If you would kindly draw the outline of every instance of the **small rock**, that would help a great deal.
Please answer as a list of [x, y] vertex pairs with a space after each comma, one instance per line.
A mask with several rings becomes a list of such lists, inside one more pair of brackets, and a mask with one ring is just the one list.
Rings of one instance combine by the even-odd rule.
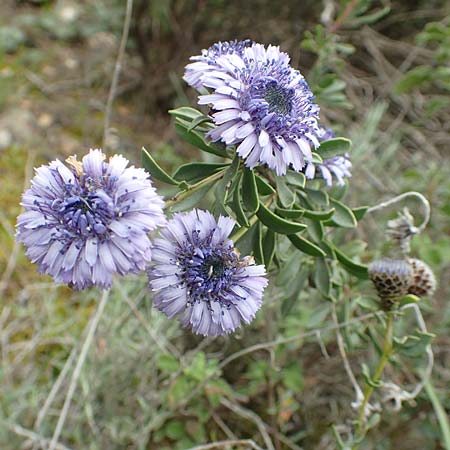
[[40, 114], [37, 121], [38, 125], [42, 128], [47, 128], [53, 124], [54, 120], [53, 116], [47, 113], [44, 113]]

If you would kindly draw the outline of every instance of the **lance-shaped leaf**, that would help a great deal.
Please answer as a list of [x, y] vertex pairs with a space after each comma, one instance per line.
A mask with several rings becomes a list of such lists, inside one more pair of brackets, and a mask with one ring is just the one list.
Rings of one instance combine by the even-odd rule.
[[264, 263], [264, 256], [262, 242], [262, 227], [260, 222], [257, 222], [256, 226], [256, 230], [254, 235], [253, 246], [253, 255], [257, 263], [262, 264]]
[[172, 176], [177, 180], [184, 180], [190, 182], [201, 180], [223, 169], [230, 165], [225, 163], [209, 163], [200, 162], [196, 163], [190, 163], [180, 166]]
[[206, 143], [202, 134], [195, 130], [188, 131], [188, 127], [178, 121], [175, 124], [175, 130], [184, 140], [200, 150], [222, 157], [227, 158], [229, 157], [225, 149], [217, 144], [210, 143]]
[[330, 269], [324, 257], [318, 257], [315, 262], [315, 269], [314, 279], [316, 286], [320, 292], [325, 298], [329, 299], [331, 290], [331, 282]]
[[266, 267], [266, 269], [268, 269], [272, 261], [275, 251], [275, 234], [272, 230], [268, 229], [263, 239], [262, 246], [263, 247], [263, 251], [264, 263]]
[[295, 193], [291, 191], [286, 182], [285, 177], [277, 176], [276, 179], [277, 192], [279, 200], [284, 207], [291, 207], [295, 201]]
[[296, 209], [292, 208], [292, 209], [281, 208], [277, 207], [274, 212], [282, 217], [290, 219], [296, 219], [304, 216], [304, 209]]
[[255, 175], [256, 183], [259, 194], [263, 196], [266, 195], [270, 195], [274, 193], [275, 193], [275, 189], [261, 177], [257, 175]]
[[231, 164], [226, 170], [221, 180], [217, 183], [215, 191], [216, 202], [220, 205], [220, 209], [222, 213], [226, 211], [225, 205], [228, 201], [228, 197], [233, 188], [234, 188], [237, 181], [237, 175], [240, 162], [240, 159], [237, 155], [233, 160]]
[[329, 204], [329, 197], [326, 192], [319, 190], [311, 189], [307, 188], [303, 191], [306, 193], [307, 199], [305, 199], [309, 202], [323, 206], [328, 206]]
[[351, 274], [355, 276], [360, 279], [364, 280], [368, 279], [368, 270], [367, 266], [357, 263], [352, 260], [342, 252], [335, 247], [333, 249], [337, 259], [341, 264], [345, 270], [347, 270]]
[[240, 250], [241, 254], [246, 255], [252, 254], [254, 238], [257, 230], [257, 223], [256, 223], [250, 227], [236, 242], [235, 240], [235, 246]]
[[362, 207], [352, 208], [352, 211], [357, 220], [358, 221], [359, 221], [364, 217], [366, 213], [369, 208], [368, 206], [360, 206]]
[[334, 199], [330, 198], [330, 201], [335, 210], [333, 217], [328, 221], [324, 223], [329, 226], [334, 226], [346, 228], [353, 228], [357, 226], [357, 221], [351, 209], [342, 203]]
[[296, 187], [303, 189], [305, 186], [306, 182], [306, 178], [304, 174], [303, 173], [299, 173], [288, 171], [286, 175], [287, 183]]
[[152, 176], [154, 178], [165, 183], [178, 186], [181, 183], [173, 178], [159, 166], [147, 150], [143, 146], [141, 154], [142, 165], [146, 171], [150, 173]]
[[178, 118], [191, 122], [198, 118], [199, 117], [205, 117], [205, 116], [202, 112], [191, 107], [180, 107], [180, 108], [169, 110], [169, 114], [177, 118]]
[[249, 212], [253, 213], [257, 211], [259, 206], [259, 200], [257, 187], [256, 183], [255, 176], [252, 170], [245, 168], [242, 181], [242, 195], [245, 209]]
[[323, 257], [327, 254], [318, 246], [306, 239], [300, 236], [293, 234], [288, 236], [289, 239], [295, 247], [304, 253], [312, 256], [319, 257]]
[[268, 209], [268, 208], [261, 203], [258, 210], [257, 215], [261, 222], [265, 225], [270, 229], [277, 233], [284, 234], [295, 234], [305, 229], [307, 225], [286, 220]]
[[323, 159], [327, 159], [347, 153], [350, 149], [352, 144], [350, 139], [345, 138], [341, 137], [337, 137], [328, 140], [321, 143], [319, 148], [316, 150]]
[[235, 214], [239, 225], [249, 228], [249, 223], [242, 206], [242, 197], [241, 193], [242, 181], [241, 176], [239, 176], [239, 180], [236, 187], [234, 191], [233, 200], [231, 207]]

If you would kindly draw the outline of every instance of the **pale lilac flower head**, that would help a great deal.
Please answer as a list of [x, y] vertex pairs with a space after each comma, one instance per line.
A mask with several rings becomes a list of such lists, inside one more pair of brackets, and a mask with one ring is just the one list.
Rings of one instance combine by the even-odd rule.
[[[352, 176], [350, 170], [352, 168], [352, 164], [350, 160], [349, 156], [346, 152], [345, 154], [339, 155], [323, 160], [323, 162], [314, 164], [313, 162], [308, 163], [305, 170], [305, 174], [308, 179], [313, 179], [318, 175], [322, 177], [328, 186], [332, 185], [333, 176], [337, 179], [336, 184], [340, 186], [344, 184], [344, 179]], [[334, 132], [330, 129], [320, 128], [319, 141], [322, 142], [336, 137]]]
[[200, 89], [203, 85], [202, 80], [206, 73], [217, 69], [216, 61], [219, 56], [230, 54], [234, 54], [242, 55], [243, 49], [253, 44], [251, 40], [247, 39], [248, 40], [239, 41], [235, 40], [215, 43], [210, 48], [202, 50], [201, 55], [191, 56], [190, 60], [194, 62], [188, 64], [185, 69], [185, 74], [183, 78], [188, 84], [196, 89]]
[[23, 195], [22, 204], [26, 211], [18, 216], [16, 240], [25, 244], [28, 257], [38, 265], [39, 272], [51, 275], [57, 283], [64, 283], [78, 290], [94, 285], [104, 288], [110, 287], [115, 271], [121, 275], [131, 272], [135, 273], [144, 270], [151, 257], [151, 244], [147, 233], [164, 224], [163, 201], [152, 186], [149, 176], [143, 169], [127, 166], [129, 161], [120, 155], [112, 156], [107, 163], [101, 150], [92, 150], [78, 162], [75, 157], [68, 158], [66, 165], [56, 160], [37, 169], [30, 188]]
[[208, 211], [194, 210], [187, 213], [176, 214], [168, 223], [167, 227], [161, 230], [162, 239], [156, 239], [153, 251], [153, 263], [149, 271], [149, 287], [154, 293], [154, 306], [170, 317], [178, 316], [181, 323], [185, 326], [191, 328], [194, 333], [206, 336], [215, 336], [233, 332], [243, 322], [247, 324], [253, 320], [257, 311], [261, 307], [263, 291], [267, 284], [264, 265], [255, 265], [252, 257], [241, 258], [233, 243], [228, 237], [235, 224], [234, 219], [220, 216], [217, 222]]
[[270, 44], [267, 48], [260, 44], [254, 43], [235, 52], [221, 54], [214, 58], [214, 65], [207, 62], [208, 68], [195, 82], [212, 92], [199, 97], [199, 104], [210, 105], [216, 111], [212, 116], [216, 126], [208, 135], [212, 141], [221, 141], [228, 145], [237, 145], [236, 151], [245, 161], [247, 167], [252, 168], [260, 164], [266, 164], [279, 175], [284, 175], [290, 165], [297, 173], [304, 168], [306, 163], [312, 161], [312, 149], [319, 145], [317, 123], [319, 108], [314, 102], [313, 96], [303, 76], [289, 65], [289, 56]]

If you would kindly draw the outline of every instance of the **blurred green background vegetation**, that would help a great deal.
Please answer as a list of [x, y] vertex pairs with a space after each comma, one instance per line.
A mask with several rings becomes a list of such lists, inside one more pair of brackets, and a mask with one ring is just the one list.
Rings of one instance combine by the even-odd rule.
[[[433, 385], [442, 406], [450, 411], [450, 243], [450, 179], [448, 170], [450, 141], [450, 6], [446, 0], [284, 0], [135, 0], [131, 31], [108, 138], [109, 152], [122, 152], [138, 165], [142, 145], [166, 168], [175, 168], [179, 163], [203, 156], [176, 137], [167, 109], [195, 103], [195, 93], [180, 80], [188, 58], [217, 41], [244, 38], [280, 45], [308, 80], [320, 106], [322, 121], [353, 141], [353, 174], [345, 200], [350, 206], [372, 205], [408, 190], [421, 191], [432, 204], [432, 219], [425, 233], [413, 240], [413, 254], [427, 262], [437, 274], [439, 286], [434, 297], [421, 303], [430, 331], [435, 332]], [[61, 438], [70, 449], [186, 449], [202, 443], [231, 438], [252, 438], [262, 446], [261, 425], [268, 432], [276, 449], [336, 449], [330, 423], [345, 423], [355, 415], [350, 406], [353, 394], [344, 370], [333, 331], [313, 332], [330, 324], [330, 306], [299, 272], [313, 263], [311, 259], [286, 261], [286, 270], [273, 282], [255, 323], [231, 337], [216, 340], [196, 338], [152, 309], [144, 277], [130, 277], [115, 284]], [[32, 175], [33, 167], [102, 145], [104, 111], [124, 19], [125, 0], [1, 0], [0, 13], [0, 448], [5, 450], [46, 448], [60, 412], [67, 384], [65, 381], [43, 417], [42, 407], [70, 355], [77, 351], [85, 327], [99, 296], [95, 289], [78, 293], [53, 285], [50, 278], [39, 276], [14, 240], [15, 219], [20, 210], [20, 195]], [[405, 404], [400, 413], [383, 412], [379, 426], [371, 432], [362, 448], [382, 450], [435, 450], [446, 448], [433, 405], [424, 391], [412, 404]], [[382, 242], [385, 223], [398, 212], [394, 208], [366, 217], [357, 230], [336, 233], [348, 254], [366, 261], [390, 251]], [[366, 344], [371, 329], [362, 322], [343, 330], [351, 364], [359, 374], [360, 363], [376, 355]], [[362, 313], [371, 286], [346, 276], [339, 318], [342, 322], [356, 311]], [[258, 349], [228, 363], [225, 358], [242, 348], [311, 331], [310, 336]], [[408, 366], [387, 372], [405, 385], [414, 381]], [[419, 219], [421, 206], [407, 202], [412, 213]]]

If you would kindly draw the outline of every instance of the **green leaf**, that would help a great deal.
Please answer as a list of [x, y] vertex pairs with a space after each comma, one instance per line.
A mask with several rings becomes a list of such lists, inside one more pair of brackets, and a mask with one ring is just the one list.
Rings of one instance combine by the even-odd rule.
[[325, 222], [326, 225], [331, 226], [335, 226], [345, 228], [353, 228], [357, 226], [357, 222], [356, 218], [353, 213], [352, 210], [342, 203], [334, 199], [330, 198], [330, 202], [335, 209], [335, 212], [333, 216], [329, 221]]
[[305, 193], [307, 194], [307, 198], [312, 201], [312, 202], [321, 206], [329, 206], [329, 197], [325, 192], [318, 190], [306, 188]]
[[331, 286], [330, 275], [330, 271], [327, 263], [325, 258], [319, 257], [316, 260], [315, 272], [314, 277], [315, 284], [320, 293], [327, 299], [330, 297]]
[[239, 180], [237, 185], [234, 191], [233, 200], [231, 207], [234, 212], [236, 216], [237, 221], [240, 225], [249, 228], [249, 222], [242, 207], [242, 198], [241, 194], [242, 180], [241, 176], [239, 176]]
[[190, 377], [198, 381], [203, 380], [206, 374], [207, 368], [206, 358], [204, 352], [198, 352], [192, 361], [189, 366], [184, 369], [184, 373]]
[[168, 113], [176, 118], [179, 118], [190, 122], [201, 117], [205, 117], [205, 115], [200, 111], [190, 107], [180, 107], [180, 108], [169, 110]]
[[173, 175], [173, 178], [177, 180], [184, 180], [190, 182], [198, 181], [203, 179], [223, 169], [230, 165], [226, 163], [213, 163], [197, 162], [195, 163], [191, 163], [185, 164], [179, 167]]
[[215, 191], [215, 195], [217, 203], [220, 207], [220, 214], [226, 213], [225, 206], [228, 200], [228, 196], [237, 181], [236, 177], [238, 170], [240, 162], [240, 158], [236, 155], [231, 164], [226, 170], [221, 180], [217, 183]]
[[235, 246], [240, 250], [241, 254], [246, 255], [251, 254], [251, 253], [253, 249], [253, 243], [255, 234], [257, 230], [257, 224], [255, 224], [249, 228], [235, 243]]
[[408, 294], [398, 299], [400, 307], [404, 306], [408, 304], [419, 303], [421, 299], [417, 296], [412, 294]]
[[173, 356], [169, 354], [161, 354], [158, 358], [157, 363], [157, 367], [162, 370], [165, 371], [170, 372], [174, 372], [179, 369], [180, 365], [178, 360]]
[[363, 363], [362, 366], [362, 373], [364, 380], [366, 384], [373, 388], [378, 388], [382, 386], [383, 382], [379, 380], [373, 380], [369, 369], [367, 365]]
[[165, 183], [178, 186], [180, 182], [174, 179], [166, 172], [159, 166], [147, 150], [143, 146], [141, 154], [142, 165], [146, 171], [150, 173], [154, 178]]
[[286, 220], [272, 212], [261, 203], [257, 212], [258, 217], [264, 225], [275, 232], [282, 234], [294, 234], [303, 230], [306, 228], [306, 225], [299, 223], [293, 222]]
[[288, 209], [276, 207], [275, 212], [277, 214], [283, 217], [290, 219], [294, 219], [298, 218], [303, 217], [304, 213], [304, 209]]
[[415, 88], [421, 87], [424, 84], [432, 80], [433, 78], [433, 73], [435, 69], [429, 65], [424, 65], [422, 66], [418, 66], [406, 73], [397, 83], [394, 87], [394, 92], [397, 94], [403, 94], [408, 92]]
[[312, 162], [315, 164], [322, 164], [323, 162], [323, 158], [318, 153], [312, 152]]
[[211, 118], [208, 116], [199, 116], [193, 120], [191, 124], [187, 129], [189, 132], [193, 130], [200, 125], [204, 123], [209, 123], [211, 122]]
[[309, 234], [312, 238], [314, 240], [318, 243], [322, 241], [324, 234], [324, 229], [322, 223], [319, 221], [309, 219], [305, 219], [308, 228], [308, 232]]
[[255, 176], [252, 170], [245, 168], [244, 171], [242, 183], [242, 193], [244, 205], [245, 208], [248, 212], [253, 213], [257, 211], [259, 206], [259, 200], [257, 187], [256, 183]]
[[393, 337], [393, 341], [394, 349], [399, 353], [405, 356], [412, 358], [417, 358], [422, 357], [425, 353], [427, 348], [435, 337], [435, 335], [431, 333], [427, 333], [417, 330], [415, 332], [407, 336], [400, 338]]
[[357, 263], [352, 260], [342, 252], [335, 247], [334, 248], [334, 252], [338, 260], [344, 268], [346, 270], [351, 274], [362, 280], [368, 280], [368, 270], [367, 266]]
[[282, 372], [282, 376], [283, 384], [289, 389], [296, 393], [300, 393], [303, 389], [304, 385], [304, 379], [301, 367], [299, 361], [292, 361], [288, 366], [284, 368]]
[[253, 245], [253, 254], [257, 263], [259, 264], [263, 264], [264, 262], [264, 256], [262, 242], [262, 227], [260, 222], [257, 222], [256, 227], [256, 231], [254, 236]]
[[277, 191], [278, 197], [282, 205], [283, 206], [289, 208], [294, 204], [295, 200], [295, 193], [291, 191], [286, 182], [286, 177], [276, 176], [276, 181]]
[[352, 208], [352, 211], [354, 215], [358, 222], [363, 218], [369, 208], [368, 206], [360, 206], [362, 207]]
[[180, 122], [178, 120], [175, 124], [175, 130], [184, 140], [200, 150], [222, 157], [227, 158], [229, 157], [225, 149], [217, 144], [210, 143], [206, 143], [203, 136], [197, 130], [188, 131], [187, 127]]
[[390, 13], [391, 9], [388, 5], [384, 7], [377, 10], [372, 13], [358, 17], [350, 21], [348, 25], [355, 28], [359, 28], [365, 25], [372, 24], [378, 21]]
[[288, 171], [286, 175], [287, 183], [302, 189], [305, 187], [306, 182], [306, 178], [304, 174], [302, 173], [298, 173], [290, 171]]
[[259, 194], [263, 196], [266, 195], [270, 195], [274, 193], [275, 193], [275, 189], [261, 177], [257, 175], [255, 175], [256, 183]]
[[350, 139], [345, 138], [341, 137], [337, 137], [328, 140], [321, 143], [317, 151], [323, 159], [327, 159], [347, 153], [350, 149], [352, 144]]
[[332, 427], [333, 434], [336, 441], [337, 447], [338, 445], [338, 450], [347, 450], [349, 449], [348, 445], [345, 444], [341, 437], [336, 425], [333, 424]]
[[273, 258], [275, 251], [275, 234], [272, 230], [268, 229], [265, 235], [262, 243], [263, 251], [264, 263], [267, 270], [269, 268]]
[[184, 426], [184, 425], [181, 421], [177, 420], [171, 420], [164, 426], [164, 430], [167, 437], [174, 440], [178, 440], [184, 437], [186, 433]]
[[303, 216], [310, 219], [315, 220], [324, 221], [329, 219], [334, 215], [335, 211], [335, 209], [334, 208], [326, 211], [316, 211], [304, 209], [303, 212]]
[[321, 248], [304, 238], [297, 235], [293, 234], [288, 236], [289, 239], [295, 247], [304, 253], [312, 256], [319, 257], [323, 257], [327, 255]]

